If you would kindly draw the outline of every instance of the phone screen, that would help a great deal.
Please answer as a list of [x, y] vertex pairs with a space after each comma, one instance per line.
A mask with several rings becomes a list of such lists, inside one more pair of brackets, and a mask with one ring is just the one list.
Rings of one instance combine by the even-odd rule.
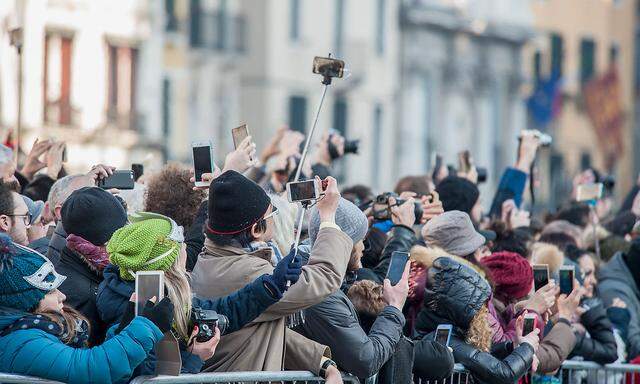
[[396, 286], [401, 279], [404, 272], [405, 266], [409, 258], [409, 253], [405, 252], [395, 251], [392, 254], [391, 259], [386, 277], [390, 280], [392, 286]]
[[249, 135], [248, 132], [247, 125], [245, 124], [238, 127], [232, 129], [232, 136], [234, 144], [234, 147], [237, 149], [241, 142]]
[[197, 147], [193, 147], [193, 153], [195, 177], [195, 181], [202, 181], [202, 174], [207, 173], [213, 173], [212, 166], [211, 151], [210, 146], [199, 146]]
[[134, 189], [134, 182], [133, 171], [129, 170], [117, 170], [113, 172], [113, 174], [108, 177], [103, 179], [99, 181], [99, 186], [104, 189]]
[[311, 200], [317, 198], [316, 193], [315, 180], [310, 180], [301, 182], [290, 183], [290, 192], [291, 202]]
[[525, 336], [534, 331], [535, 323], [535, 318], [533, 317], [525, 317], [524, 319], [523, 332], [523, 336]]
[[574, 269], [563, 269], [565, 268], [559, 270], [559, 277], [560, 293], [568, 295], [573, 291]]
[[440, 328], [440, 327], [436, 330], [435, 341], [443, 345], [448, 346], [449, 344], [449, 337], [451, 330], [450, 328]]
[[136, 273], [136, 278], [135, 283], [137, 298], [135, 308], [135, 312], [136, 316], [140, 313], [147, 301], [156, 296], [156, 304], [164, 297], [164, 275], [163, 271], [148, 271], [150, 272]]
[[549, 283], [548, 269], [547, 266], [533, 266], [534, 284], [535, 288], [534, 286], [535, 291], [537, 291], [541, 288], [545, 286]]

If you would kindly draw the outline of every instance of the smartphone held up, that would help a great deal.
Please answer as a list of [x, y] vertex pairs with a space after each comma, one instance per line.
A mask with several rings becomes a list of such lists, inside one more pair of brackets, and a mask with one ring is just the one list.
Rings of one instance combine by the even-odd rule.
[[192, 151], [194, 167], [195, 187], [206, 187], [208, 183], [202, 180], [202, 175], [206, 173], [213, 173], [213, 157], [212, 146], [210, 141], [204, 142], [196, 142], [192, 143]]
[[137, 271], [135, 278], [135, 290], [137, 298], [135, 304], [135, 315], [137, 316], [141, 314], [146, 303], [154, 297], [157, 304], [164, 296], [164, 271]]
[[393, 251], [390, 262], [386, 276], [387, 279], [389, 279], [392, 286], [396, 286], [402, 278], [406, 265], [411, 255], [407, 252]]

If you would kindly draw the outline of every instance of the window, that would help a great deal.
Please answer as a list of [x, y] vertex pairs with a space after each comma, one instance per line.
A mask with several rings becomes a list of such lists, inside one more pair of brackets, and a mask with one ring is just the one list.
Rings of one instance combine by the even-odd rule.
[[371, 173], [373, 182], [373, 186], [377, 186], [379, 183], [379, 174], [381, 170], [382, 146], [383, 122], [383, 112], [381, 104], [376, 104], [373, 115], [373, 142], [371, 156]]
[[216, 46], [218, 50], [223, 50], [227, 48], [228, 30], [228, 21], [227, 0], [220, 0], [220, 4], [219, 9], [217, 15], [217, 37], [218, 37]]
[[581, 83], [585, 84], [584, 83], [591, 79], [594, 74], [595, 70], [595, 52], [596, 48], [595, 43], [592, 39], [582, 39], [580, 46], [580, 53], [581, 57], [580, 66], [580, 75]]
[[289, 99], [289, 127], [293, 130], [298, 131], [304, 133], [306, 132], [306, 114], [307, 102], [306, 97], [302, 96], [291, 96]]
[[298, 41], [300, 37], [300, 24], [301, 0], [290, 0], [289, 37], [291, 41]]
[[107, 43], [108, 55], [108, 86], [107, 109], [107, 121], [125, 129], [133, 129], [137, 127], [135, 117], [135, 90], [137, 63], [137, 49], [125, 46], [114, 45]]
[[375, 40], [376, 53], [380, 56], [384, 54], [384, 50], [385, 46], [384, 44], [385, 32], [385, 0], [377, 0], [376, 19], [376, 29], [375, 34], [376, 42]]
[[618, 43], [613, 42], [615, 43], [612, 43], [609, 49], [609, 65], [612, 66], [616, 64], [617, 64], [618, 60], [619, 52], [619, 47]]
[[539, 81], [541, 76], [542, 56], [540, 51], [536, 51], [533, 58], [533, 64], [534, 80], [536, 84]]
[[348, 110], [347, 101], [342, 97], [338, 97], [334, 103], [333, 128], [342, 135], [345, 136], [347, 131], [347, 114]]
[[551, 36], [551, 66], [550, 75], [555, 75], [562, 76], [563, 72], [564, 47], [563, 38], [559, 34], [553, 33]]
[[73, 121], [71, 102], [72, 65], [71, 67], [73, 44], [73, 37], [67, 34], [52, 32], [45, 33], [44, 50], [44, 103], [44, 121], [48, 123], [55, 123], [63, 125], [71, 125]]
[[168, 32], [173, 32], [177, 31], [178, 27], [178, 23], [175, 12], [175, 0], [165, 0], [165, 7], [166, 21], [165, 30]]
[[200, 32], [202, 17], [202, 12], [199, 0], [190, 0], [190, 22], [189, 39], [191, 47], [198, 47], [202, 46], [202, 37]]
[[162, 129], [163, 137], [169, 137], [171, 130], [171, 81], [169, 78], [165, 77], [162, 84]]
[[340, 57], [342, 53], [343, 47], [344, 12], [345, 4], [345, 0], [335, 0], [335, 14], [334, 21], [335, 19], [334, 32], [334, 56]]

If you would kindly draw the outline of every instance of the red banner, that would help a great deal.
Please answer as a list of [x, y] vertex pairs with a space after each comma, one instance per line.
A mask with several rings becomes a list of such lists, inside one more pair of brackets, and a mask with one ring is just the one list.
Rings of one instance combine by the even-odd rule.
[[589, 81], [583, 88], [583, 94], [587, 112], [591, 120], [601, 148], [605, 155], [608, 166], [612, 166], [615, 162], [622, 154], [624, 147], [624, 134], [623, 129], [624, 113], [621, 101], [622, 97], [620, 83], [618, 73], [614, 66], [605, 73]]

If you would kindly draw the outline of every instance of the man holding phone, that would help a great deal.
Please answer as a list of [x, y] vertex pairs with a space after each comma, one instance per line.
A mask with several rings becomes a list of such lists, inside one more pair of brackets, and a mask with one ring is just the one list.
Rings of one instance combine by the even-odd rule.
[[[308, 370], [321, 375], [330, 383], [340, 382], [339, 372], [332, 361], [326, 358], [327, 348], [289, 330], [285, 324], [286, 317], [320, 302], [340, 287], [346, 270], [353, 244], [351, 238], [343, 232], [335, 222], [339, 196], [336, 180], [328, 177], [323, 199], [316, 204], [322, 222], [316, 244], [298, 282], [292, 285], [279, 303], [273, 305], [257, 319], [237, 332], [222, 337], [222, 341], [208, 366], [207, 371], [242, 371], [263, 370], [278, 371], [284, 369]], [[235, 171], [227, 171], [215, 179], [210, 185], [209, 194], [216, 197], [208, 201], [208, 220], [205, 226], [206, 239], [203, 252], [199, 257], [192, 274], [192, 284], [195, 294], [206, 297], [221, 297], [242, 288], [246, 279], [254, 279], [264, 274], [270, 274], [274, 271], [270, 261], [272, 250], [254, 245], [272, 240], [274, 228], [273, 217], [276, 213], [268, 196], [258, 185]]]

